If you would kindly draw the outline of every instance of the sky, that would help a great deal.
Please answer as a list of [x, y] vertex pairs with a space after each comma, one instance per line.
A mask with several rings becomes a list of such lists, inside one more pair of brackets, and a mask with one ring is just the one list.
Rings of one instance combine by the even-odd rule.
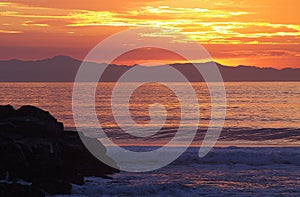
[[[93, 47], [106, 38], [121, 31], [139, 27], [156, 27], [167, 28], [187, 36], [204, 46], [214, 60], [222, 64], [233, 66], [240, 65], [250, 65], [254, 66], [280, 68], [291, 67], [300, 68], [300, 11], [300, 1], [296, 0], [179, 0], [132, 0], [128, 1], [120, 0], [72, 0], [1, 0], [0, 5], [0, 60], [16, 59], [29, 60], [43, 59], [59, 55], [65, 55], [82, 60]], [[122, 64], [130, 64], [141, 63], [146, 60], [168, 62], [185, 61], [180, 57], [167, 51], [155, 49], [148, 49], [129, 53], [117, 59], [116, 62]], [[117, 44], [107, 50], [114, 50]]]

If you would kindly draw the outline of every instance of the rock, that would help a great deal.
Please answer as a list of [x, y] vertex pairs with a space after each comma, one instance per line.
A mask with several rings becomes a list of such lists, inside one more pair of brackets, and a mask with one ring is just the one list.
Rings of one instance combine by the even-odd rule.
[[5, 180], [6, 179], [6, 175], [7, 171], [3, 166], [0, 166], [0, 180]]
[[44, 197], [45, 195], [44, 191], [33, 186], [32, 186], [17, 184], [0, 183], [0, 196], [3, 197]]
[[4, 106], [0, 106], [0, 120], [3, 119], [8, 118], [6, 117], [11, 117], [16, 116], [16, 112], [17, 113], [15, 109], [10, 105], [6, 105]]
[[46, 125], [48, 130], [53, 131], [51, 132], [57, 131], [61, 133], [64, 129], [63, 123], [57, 121], [57, 119], [52, 116], [51, 115], [49, 112], [45, 111], [33, 106], [23, 106], [17, 110], [18, 115], [22, 117], [28, 117], [30, 121], [30, 118], [34, 119], [35, 118], [44, 126]]
[[[78, 134], [77, 134], [70, 139], [68, 138], [63, 138], [63, 142], [64, 146], [63, 146], [65, 162], [64, 162], [66, 166], [69, 166], [69, 170], [75, 171], [79, 172], [85, 176], [94, 176], [103, 177], [108, 174], [111, 174], [120, 171], [116, 169], [118, 165], [110, 158], [106, 154], [106, 148], [96, 139], [89, 138], [85, 137], [85, 141], [88, 141], [89, 144], [94, 146], [96, 150], [99, 150], [99, 155], [97, 155], [110, 164], [110, 166], [108, 166], [97, 159], [89, 152], [82, 142]], [[74, 164], [74, 160], [78, 161]], [[115, 166], [115, 168], [109, 167], [111, 166]]]
[[38, 188], [42, 188], [45, 192], [51, 195], [60, 194], [71, 194], [71, 190], [72, 186], [71, 185], [68, 181], [64, 180], [53, 180], [45, 179], [41, 179], [39, 180], [35, 180], [32, 185], [33, 186]]
[[78, 185], [84, 185], [84, 176], [82, 174], [78, 173], [79, 174], [73, 174], [68, 177], [71, 183]]
[[[71, 191], [71, 183], [82, 185], [84, 182], [84, 176], [88, 176], [107, 177], [107, 175], [118, 172], [116, 163], [106, 155], [106, 148], [96, 139], [84, 137], [88, 143], [99, 151], [99, 157], [110, 163], [110, 166], [103, 163], [94, 157], [87, 149], [82, 142], [78, 132], [70, 131], [64, 131], [62, 123], [59, 123], [50, 113], [31, 106], [24, 106], [17, 110], [8, 105], [0, 107], [0, 180], [7, 179], [11, 180], [22, 179], [33, 183], [33, 186], [42, 189], [50, 194], [69, 194]], [[115, 168], [109, 167], [113, 165]]]
[[1, 159], [0, 164], [5, 171], [6, 172], [10, 172], [9, 177], [9, 178], [13, 179], [17, 177], [22, 176], [22, 174], [27, 172], [26, 170], [28, 164], [20, 147], [18, 144], [11, 140], [7, 140], [3, 142], [3, 138], [0, 142], [0, 153]]
[[15, 133], [27, 136], [36, 137], [46, 137], [44, 138], [52, 137], [56, 137], [54, 138], [60, 137], [62, 133], [64, 128], [62, 123], [57, 121], [54, 117], [50, 115], [50, 113], [33, 106], [24, 106], [17, 110], [16, 110], [10, 105], [0, 106], [0, 125], [2, 131]]

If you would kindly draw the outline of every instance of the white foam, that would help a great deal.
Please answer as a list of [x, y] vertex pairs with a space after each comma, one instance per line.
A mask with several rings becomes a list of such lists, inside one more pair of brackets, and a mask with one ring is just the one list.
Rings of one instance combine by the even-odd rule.
[[[279, 194], [286, 196], [289, 194], [300, 194], [300, 190], [299, 181], [297, 177], [300, 171], [300, 148], [245, 148], [229, 147], [227, 148], [216, 148], [205, 157], [200, 159], [198, 156], [198, 148], [190, 148], [177, 160], [169, 166], [159, 170], [147, 173], [132, 173], [122, 172], [113, 176], [114, 180], [91, 177], [85, 177], [85, 185], [81, 186], [73, 185], [71, 196], [80, 197], [87, 196], [92, 197], [105, 196], [204, 196], [273, 196]], [[134, 147], [133, 149], [146, 151], [150, 147]]]

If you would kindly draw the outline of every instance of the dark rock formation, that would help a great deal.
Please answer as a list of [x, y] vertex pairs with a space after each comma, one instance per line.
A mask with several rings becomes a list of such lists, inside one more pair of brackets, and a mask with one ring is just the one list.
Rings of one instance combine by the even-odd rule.
[[0, 106], [0, 126], [1, 132], [15, 133], [22, 136], [31, 137], [42, 137], [46, 138], [53, 137], [60, 137], [64, 129], [63, 124], [59, 122], [47, 112], [33, 106], [24, 106], [17, 110], [15, 110], [10, 104], [5, 106]]
[[41, 197], [45, 196], [45, 195], [44, 191], [33, 186], [22, 185], [20, 184], [15, 184], [1, 183], [0, 186], [0, 196], [3, 197]]
[[[77, 132], [69, 131], [64, 131], [63, 124], [59, 122], [47, 112], [32, 106], [24, 106], [17, 110], [8, 104], [7, 106], [0, 106], [0, 179], [8, 179], [13, 181], [17, 179], [22, 179], [26, 181], [32, 182], [32, 186], [43, 189], [46, 193], [53, 194], [68, 194], [71, 190], [71, 183], [78, 184], [84, 184], [84, 176], [92, 176], [105, 177], [110, 174], [118, 172], [118, 170], [100, 162], [90, 153], [83, 144]], [[86, 137], [87, 140], [96, 145], [103, 158], [111, 163], [117, 168], [115, 162], [106, 156], [106, 149], [98, 140]], [[5, 188], [9, 188], [16, 187], [6, 185]]]

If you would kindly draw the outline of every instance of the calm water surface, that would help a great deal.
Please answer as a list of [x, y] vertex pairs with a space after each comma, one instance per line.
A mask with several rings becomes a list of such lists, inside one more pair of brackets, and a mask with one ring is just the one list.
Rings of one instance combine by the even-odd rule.
[[[225, 124], [220, 141], [224, 144], [239, 145], [300, 145], [299, 139], [300, 117], [300, 82], [231, 82], [225, 84], [227, 95], [227, 112]], [[63, 122], [66, 128], [73, 129], [75, 128], [72, 111], [72, 95], [73, 83], [0, 83], [0, 105], [10, 104], [17, 108], [23, 105], [33, 105], [48, 111], [56, 117], [59, 121]], [[169, 89], [165, 86], [156, 83], [152, 83], [141, 86], [132, 94], [129, 106], [131, 115], [134, 121], [140, 125], [140, 132], [144, 132], [151, 131], [156, 125], [150, 125], [149, 108], [151, 104], [158, 103], [163, 104], [167, 112], [167, 118], [161, 134], [156, 135], [152, 141], [158, 142], [172, 136], [180, 123], [180, 106], [176, 95]], [[114, 120], [111, 109], [111, 93], [115, 83], [99, 83], [96, 95], [96, 109], [99, 121], [101, 124], [112, 137], [121, 138], [126, 138], [129, 136], [115, 133], [119, 128]], [[190, 114], [188, 118], [193, 122], [193, 120], [200, 118], [199, 129], [204, 131], [208, 125], [210, 118], [210, 97], [207, 89], [205, 83], [191, 83], [198, 97], [200, 115]], [[79, 126], [84, 127], [95, 127], [89, 124], [91, 113], [82, 114], [86, 119], [86, 123]], [[185, 85], [181, 83], [173, 83], [178, 91], [185, 93]], [[133, 84], [131, 83], [125, 83], [120, 85], [125, 93]], [[163, 109], [154, 114], [159, 119], [164, 119], [165, 113]], [[126, 117], [126, 110], [117, 114], [119, 117]], [[126, 109], [129, 103], [125, 102], [119, 107]], [[194, 107], [193, 103], [187, 102], [183, 104], [191, 107]], [[123, 126], [130, 126], [130, 122], [126, 122], [124, 118]], [[190, 126], [188, 121], [184, 126], [188, 130]], [[123, 101], [122, 93], [117, 99]], [[91, 105], [86, 102], [81, 105]], [[202, 134], [197, 137], [201, 138]], [[91, 85], [87, 83], [86, 86]]]

